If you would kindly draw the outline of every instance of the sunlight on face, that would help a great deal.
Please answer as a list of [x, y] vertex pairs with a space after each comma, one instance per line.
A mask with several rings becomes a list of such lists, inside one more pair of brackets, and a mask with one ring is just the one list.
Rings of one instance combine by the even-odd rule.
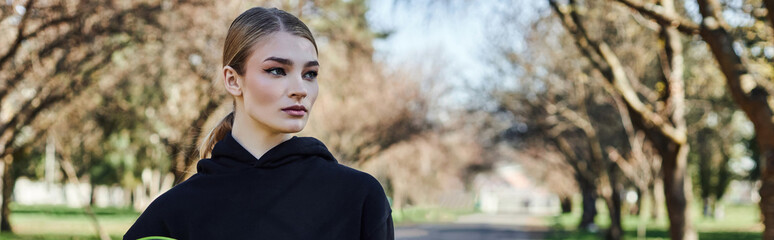
[[313, 44], [307, 39], [284, 32], [278, 32], [270, 35], [258, 42], [246, 63], [242, 86], [244, 110], [257, 125], [271, 133], [293, 133], [301, 131], [306, 123], [318, 93], [317, 73], [319, 68], [316, 50]]

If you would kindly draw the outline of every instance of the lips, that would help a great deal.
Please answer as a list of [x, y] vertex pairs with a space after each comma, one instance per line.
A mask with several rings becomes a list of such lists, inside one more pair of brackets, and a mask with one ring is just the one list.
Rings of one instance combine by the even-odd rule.
[[294, 106], [287, 107], [282, 109], [282, 111], [292, 116], [296, 116], [298, 117], [303, 116], [307, 113], [307, 109], [302, 105], [292, 105]]

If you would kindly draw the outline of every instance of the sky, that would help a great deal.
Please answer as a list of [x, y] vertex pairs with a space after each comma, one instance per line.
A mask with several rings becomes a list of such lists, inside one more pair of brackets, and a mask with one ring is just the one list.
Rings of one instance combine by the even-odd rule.
[[[449, 85], [453, 91], [441, 101], [449, 107], [469, 106], [481, 94], [472, 90], [485, 88], [487, 79], [493, 79], [496, 71], [490, 62], [492, 53], [492, 39], [496, 30], [503, 29], [503, 11], [518, 11], [518, 21], [524, 22], [535, 16], [534, 11], [546, 5], [527, 0], [504, 1], [496, 0], [481, 0], [477, 1], [467, 0], [429, 1], [394, 0], [370, 0], [367, 16], [373, 30], [391, 32], [388, 38], [374, 41], [377, 60], [385, 62], [388, 66], [396, 68], [405, 67], [415, 67], [437, 71], [427, 73]], [[520, 40], [517, 34], [512, 34], [512, 41], [517, 44]], [[518, 33], [519, 29], [513, 29], [509, 27], [513, 33]]]
[[[477, 65], [475, 54], [486, 37], [482, 28], [483, 22], [481, 18], [477, 18], [471, 13], [463, 13], [453, 10], [454, 6], [441, 6], [423, 1], [408, 1], [395, 3], [395, 0], [370, 0], [370, 10], [367, 16], [373, 28], [379, 31], [388, 31], [393, 32], [388, 39], [375, 41], [374, 46], [377, 51], [377, 59], [381, 60], [393, 65], [398, 65], [409, 62], [421, 55], [423, 60], [429, 55], [434, 54], [439, 58], [450, 60], [452, 65]], [[481, 11], [481, 5], [476, 5], [472, 10]]]

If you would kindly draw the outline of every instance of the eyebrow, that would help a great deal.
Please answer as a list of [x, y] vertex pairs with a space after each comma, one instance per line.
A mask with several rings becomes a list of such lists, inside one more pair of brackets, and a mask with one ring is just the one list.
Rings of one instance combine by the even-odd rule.
[[[289, 59], [282, 58], [276, 57], [269, 57], [265, 59], [264, 62], [269, 61], [274, 61], [284, 65], [293, 65], [293, 61]], [[305, 64], [304, 67], [306, 67], [319, 66], [319, 62], [315, 60], [314, 61], [310, 61]]]
[[265, 58], [264, 62], [269, 61], [274, 61], [284, 65], [291, 65], [294, 63], [291, 60], [283, 58], [275, 57], [270, 57], [266, 59]]
[[308, 62], [303, 66], [306, 67], [319, 66], [319, 62], [317, 61], [309, 61], [311, 62]]

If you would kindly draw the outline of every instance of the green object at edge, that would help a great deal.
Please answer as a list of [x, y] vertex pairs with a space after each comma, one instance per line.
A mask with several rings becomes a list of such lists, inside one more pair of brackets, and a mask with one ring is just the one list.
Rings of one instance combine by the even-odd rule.
[[157, 236], [147, 236], [149, 237], [144, 237], [136, 240], [175, 240], [177, 239], [167, 237]]

